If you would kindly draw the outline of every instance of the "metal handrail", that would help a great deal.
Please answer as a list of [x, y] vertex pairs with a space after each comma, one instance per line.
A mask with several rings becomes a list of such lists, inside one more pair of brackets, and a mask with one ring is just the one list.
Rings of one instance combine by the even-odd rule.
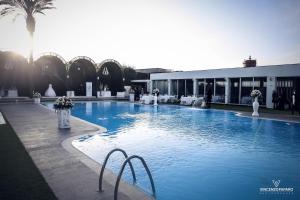
[[126, 165], [131, 163], [130, 160], [135, 158], [139, 159], [142, 163], [147, 173], [150, 180], [152, 191], [153, 194], [152, 194], [155, 199], [156, 197], [156, 193], [153, 179], [149, 169], [145, 161], [142, 157], [135, 155], [131, 155], [133, 156], [128, 157], [124, 162], [122, 166], [118, 175], [117, 180], [115, 185], [114, 196], [114, 200], [117, 200], [118, 191], [120, 180]]
[[[102, 183], [104, 171], [106, 165], [109, 158], [113, 153], [118, 151], [122, 153], [123, 153], [123, 154], [127, 161], [128, 157], [128, 156], [124, 150], [117, 148], [115, 149], [111, 150], [107, 155], [105, 159], [100, 172], [99, 181], [99, 190], [100, 192], [104, 191], [102, 189]], [[130, 161], [129, 163], [133, 178], [133, 182], [136, 183], [136, 178], [133, 166], [132, 165]]]

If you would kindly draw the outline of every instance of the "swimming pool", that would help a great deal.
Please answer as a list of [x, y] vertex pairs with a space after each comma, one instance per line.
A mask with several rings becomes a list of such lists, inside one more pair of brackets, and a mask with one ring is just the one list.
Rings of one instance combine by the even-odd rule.
[[[135, 154], [144, 157], [154, 178], [158, 200], [194, 200], [241, 199], [245, 200], [262, 199], [300, 199], [299, 191], [300, 187], [300, 124], [269, 120], [257, 119], [237, 116], [234, 112], [211, 110], [205, 110], [179, 106], [167, 105], [161, 105], [156, 108], [150, 105], [142, 105], [124, 102], [112, 102], [104, 101], [98, 102], [76, 103], [72, 111], [72, 115], [107, 128], [107, 132], [102, 134], [83, 138], [73, 141], [74, 146], [99, 163], [103, 163], [104, 158], [109, 151], [116, 147], [124, 149], [130, 155]], [[138, 162], [134, 162], [138, 184], [143, 189], [150, 191], [150, 184], [145, 171]], [[123, 159], [122, 155], [114, 154], [107, 166], [117, 174]], [[294, 192], [270, 192], [263, 188], [292, 188]], [[123, 177], [126, 181], [131, 182], [130, 171], [127, 169]]]

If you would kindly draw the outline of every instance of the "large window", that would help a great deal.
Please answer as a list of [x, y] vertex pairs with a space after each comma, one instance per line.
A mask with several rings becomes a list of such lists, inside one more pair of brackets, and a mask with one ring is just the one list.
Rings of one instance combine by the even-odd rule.
[[200, 97], [204, 97], [205, 96], [204, 93], [205, 82], [204, 79], [199, 79], [198, 81], [197, 79], [198, 89], [198, 96]]
[[177, 84], [178, 80], [171, 80], [171, 95], [177, 96], [178, 94], [178, 89]]
[[[292, 94], [293, 90], [297, 89], [296, 88], [296, 79], [293, 77], [279, 77], [281, 78], [277, 78], [277, 95], [281, 97], [282, 99], [283, 104], [289, 104], [290, 101], [291, 103]], [[298, 93], [298, 96], [300, 92], [299, 88], [296, 92]]]
[[207, 95], [207, 93], [210, 89], [211, 91], [214, 96], [214, 79], [206, 79], [206, 94], [204, 95]]
[[231, 78], [230, 81], [230, 103], [238, 104], [239, 102], [239, 86], [240, 82], [239, 84], [240, 79], [238, 78]]
[[178, 98], [181, 98], [181, 96], [185, 96], [185, 80], [180, 79], [179, 81], [178, 79]]
[[187, 79], [186, 81], [185, 79], [186, 85], [186, 86], [185, 89], [186, 87], [185, 96], [192, 96], [193, 94], [193, 80], [191, 79]]
[[157, 80], [153, 81], [153, 89], [158, 88], [160, 92], [161, 96], [162, 95], [168, 94], [168, 81], [166, 80]]
[[216, 86], [215, 87], [215, 97], [213, 98], [213, 102], [222, 103], [226, 102], [225, 101], [225, 79], [223, 78], [218, 78], [220, 79], [216, 79], [215, 82]]
[[251, 92], [253, 89], [253, 77], [248, 77], [250, 78], [246, 77], [248, 78], [242, 78], [241, 81], [241, 102], [239, 103], [244, 104], [246, 104], [251, 105], [252, 103], [252, 97], [250, 96]]
[[262, 94], [262, 95], [259, 99], [260, 104], [262, 105], [266, 105], [266, 94], [267, 82], [267, 78], [265, 77], [255, 77], [254, 80], [254, 89], [259, 89]]

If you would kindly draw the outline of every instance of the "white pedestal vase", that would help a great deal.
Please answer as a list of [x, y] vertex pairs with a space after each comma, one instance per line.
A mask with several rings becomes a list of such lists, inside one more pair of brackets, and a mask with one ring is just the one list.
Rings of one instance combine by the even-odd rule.
[[253, 111], [252, 116], [254, 117], [258, 117], [259, 115], [258, 110], [259, 108], [258, 97], [255, 97], [255, 101], [253, 103]]
[[34, 103], [39, 104], [40, 102], [40, 98], [32, 98], [34, 99]]
[[66, 129], [71, 128], [70, 123], [70, 111], [71, 113], [70, 109], [60, 109], [62, 110], [57, 110], [58, 120], [58, 128], [62, 129]]
[[130, 102], [134, 102], [135, 98], [135, 94], [130, 94], [129, 96], [129, 100]]
[[152, 105], [157, 106], [158, 105], [157, 102], [158, 98], [156, 93], [154, 97], [154, 104]]

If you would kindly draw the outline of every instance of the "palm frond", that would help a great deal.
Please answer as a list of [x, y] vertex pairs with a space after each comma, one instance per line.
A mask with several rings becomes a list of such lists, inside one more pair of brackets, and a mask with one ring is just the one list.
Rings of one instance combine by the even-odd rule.
[[17, 11], [18, 10], [14, 7], [7, 7], [3, 8], [0, 12], [0, 15], [3, 16], [5, 16], [13, 13]]

